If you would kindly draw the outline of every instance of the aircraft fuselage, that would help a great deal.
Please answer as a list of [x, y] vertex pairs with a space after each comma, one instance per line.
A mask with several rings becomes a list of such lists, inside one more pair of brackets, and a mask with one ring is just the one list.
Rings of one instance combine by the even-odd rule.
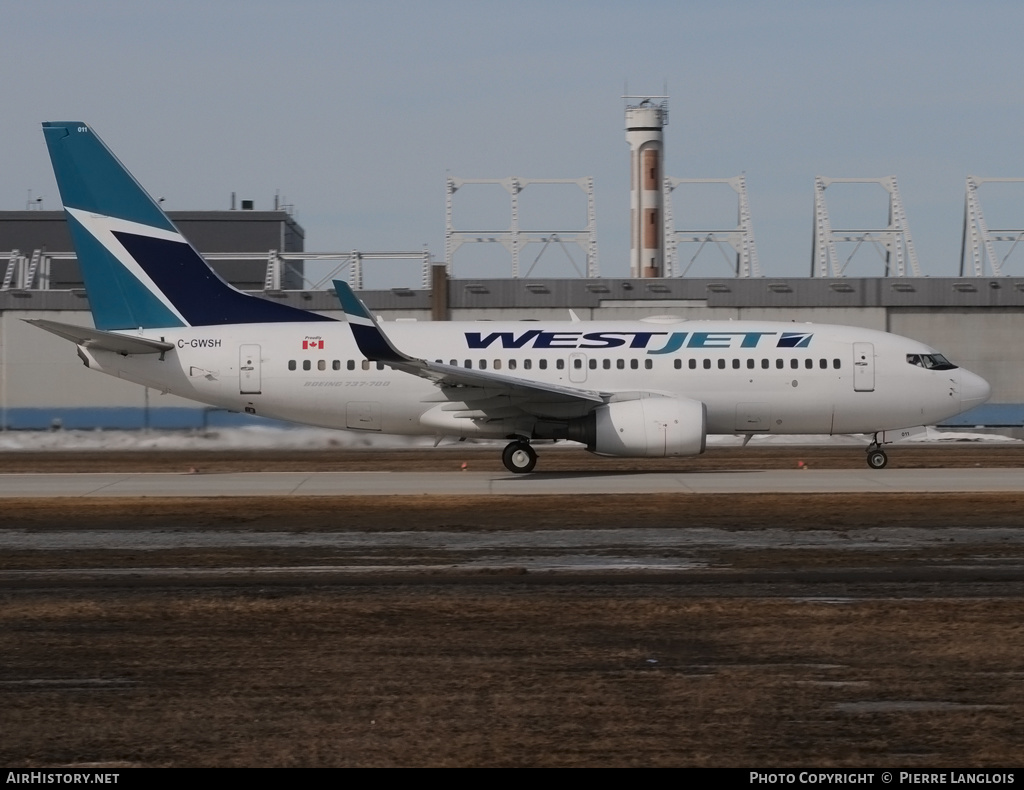
[[[640, 391], [706, 403], [708, 434], [771, 433], [798, 434], [867, 433], [935, 423], [984, 401], [988, 385], [962, 368], [929, 369], [907, 362], [910, 356], [937, 353], [917, 341], [877, 331], [841, 326], [750, 321], [604, 322], [423, 322], [387, 322], [387, 335], [410, 356], [509, 377], [614, 393]], [[514, 432], [505, 421], [457, 412], [458, 388], [441, 390], [432, 382], [366, 359], [360, 352], [346, 323], [251, 324], [227, 327], [190, 327], [122, 333], [170, 342], [175, 347], [162, 355], [124, 355], [98, 350], [83, 350], [90, 367], [157, 389], [222, 408], [330, 428], [401, 434], [505, 437]], [[553, 404], [551, 420], [573, 417]]]

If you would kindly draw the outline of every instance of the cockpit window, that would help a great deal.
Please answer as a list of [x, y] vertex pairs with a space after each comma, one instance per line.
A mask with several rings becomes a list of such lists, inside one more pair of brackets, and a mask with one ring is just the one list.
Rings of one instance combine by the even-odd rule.
[[959, 367], [951, 363], [941, 354], [907, 354], [907, 363], [931, 370], [948, 370], [955, 369]]

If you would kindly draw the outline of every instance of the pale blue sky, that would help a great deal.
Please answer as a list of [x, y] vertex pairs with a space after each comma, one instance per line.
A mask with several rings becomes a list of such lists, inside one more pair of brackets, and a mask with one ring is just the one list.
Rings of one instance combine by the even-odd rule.
[[[232, 190], [268, 209], [277, 190], [296, 207], [310, 249], [420, 249], [425, 243], [438, 259], [444, 255], [444, 180], [446, 173], [465, 178], [595, 178], [601, 273], [612, 278], [628, 274], [628, 151], [623, 132], [623, 86], [636, 93], [670, 91], [670, 123], [666, 132], [667, 174], [679, 177], [727, 177], [746, 172], [762, 270], [769, 276], [805, 275], [810, 267], [813, 176], [897, 176], [923, 270], [934, 276], [958, 273], [965, 175], [1024, 176], [1020, 131], [1024, 121], [1024, 4], [994, 0], [967, 2], [515, 2], [374, 2], [185, 0], [160, 4], [122, 0], [1, 2], [0, 95], [0, 209], [23, 209], [29, 188], [54, 209], [59, 202], [38, 124], [45, 119], [87, 121], [153, 194], [174, 210], [227, 208]], [[885, 192], [852, 187], [829, 192], [835, 226], [884, 220]], [[991, 225], [1024, 227], [1024, 185], [987, 185], [982, 194]], [[526, 192], [523, 209], [558, 220], [582, 209], [582, 194]], [[505, 220], [501, 196], [484, 188], [456, 203], [466, 221]], [[500, 274], [507, 256], [465, 247], [456, 257], [456, 275]], [[677, 222], [686, 223], [680, 207], [705, 203], [731, 220], [732, 203], [708, 192], [676, 205]], [[692, 273], [719, 277], [726, 271], [720, 257], [702, 256]], [[879, 259], [858, 254], [849, 274], [881, 274]], [[1010, 258], [1009, 274], [1024, 274], [1024, 259]], [[539, 274], [567, 274], [557, 264]]]

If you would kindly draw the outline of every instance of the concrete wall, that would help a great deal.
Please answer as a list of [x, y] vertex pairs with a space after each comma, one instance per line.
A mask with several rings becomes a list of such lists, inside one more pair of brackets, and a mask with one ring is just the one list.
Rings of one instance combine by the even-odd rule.
[[[997, 290], [982, 280], [974, 291], [957, 291], [946, 281], [923, 280], [913, 284], [915, 291], [895, 290], [884, 280], [850, 280], [851, 291], [838, 292], [815, 281], [787, 280], [788, 291], [767, 289], [765, 281], [724, 281], [730, 291], [707, 290], [708, 281], [664, 281], [673, 291], [644, 293], [643, 288], [622, 289], [623, 281], [609, 282], [605, 293], [595, 292], [589, 281], [549, 281], [544, 294], [529, 290], [523, 281], [498, 281], [489, 284], [489, 294], [472, 293], [461, 280], [450, 282], [448, 314], [451, 320], [568, 320], [571, 307], [582, 320], [615, 320], [669, 314], [691, 319], [760, 320], [833, 323], [888, 331], [926, 342], [955, 362], [985, 377], [993, 386], [992, 404], [1014, 404], [998, 413], [997, 423], [1024, 425], [1024, 317], [1024, 293], [1015, 280], [1002, 279]], [[67, 292], [41, 291], [24, 294], [0, 293], [0, 408], [6, 416], [5, 424], [16, 427], [45, 427], [56, 417], [69, 426], [76, 420], [116, 421], [126, 417], [135, 424], [164, 415], [168, 421], [191, 425], [221, 418], [186, 400], [149, 391], [143, 388], [85, 369], [70, 343], [25, 323], [22, 318], [44, 318], [73, 324], [92, 325], [84, 297]], [[430, 320], [431, 293], [378, 291], [362, 294], [372, 312], [387, 321], [399, 319]], [[290, 292], [277, 297], [279, 301], [341, 319], [336, 296], [328, 292]], [[121, 415], [96, 416], [101, 409], [121, 410]], [[853, 299], [854, 304], [833, 304], [836, 298]], [[549, 304], [554, 297], [566, 300], [560, 305]], [[791, 304], [796, 293], [805, 304]], [[956, 304], [967, 299], [985, 304]], [[1019, 299], [1021, 306], [1004, 304]], [[547, 304], [529, 305], [533, 299]]]
[[904, 309], [890, 310], [889, 319], [889, 331], [920, 340], [938, 349], [952, 361], [983, 376], [993, 387], [992, 403], [1024, 403], [1024, 311], [1000, 309], [977, 311], [946, 309], [935, 309], [924, 312]]
[[24, 318], [43, 318], [75, 325], [92, 326], [91, 315], [86, 311], [25, 311], [10, 310], [0, 313], [0, 425], [18, 428], [43, 428], [51, 426], [57, 420], [67, 427], [142, 427], [158, 409], [183, 409], [191, 413], [187, 424], [200, 423], [204, 420], [201, 407], [194, 403], [171, 395], [166, 395], [87, 369], [77, 355], [74, 344], [24, 322]]

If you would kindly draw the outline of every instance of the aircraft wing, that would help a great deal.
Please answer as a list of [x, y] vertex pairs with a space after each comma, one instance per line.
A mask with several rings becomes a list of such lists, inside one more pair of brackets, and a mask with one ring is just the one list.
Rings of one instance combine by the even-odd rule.
[[459, 416], [504, 416], [518, 412], [537, 416], [562, 417], [582, 415], [610, 399], [613, 394], [529, 380], [489, 371], [468, 369], [411, 357], [396, 348], [374, 320], [365, 306], [346, 283], [335, 280], [334, 284], [354, 337], [362, 354], [369, 360], [380, 362], [392, 368], [435, 382], [444, 391], [444, 400], [466, 403], [471, 408], [462, 412]]
[[41, 319], [24, 319], [26, 322], [73, 342], [81, 346], [109, 351], [125, 355], [162, 353], [174, 348], [174, 344], [145, 338], [136, 337], [100, 330]]

